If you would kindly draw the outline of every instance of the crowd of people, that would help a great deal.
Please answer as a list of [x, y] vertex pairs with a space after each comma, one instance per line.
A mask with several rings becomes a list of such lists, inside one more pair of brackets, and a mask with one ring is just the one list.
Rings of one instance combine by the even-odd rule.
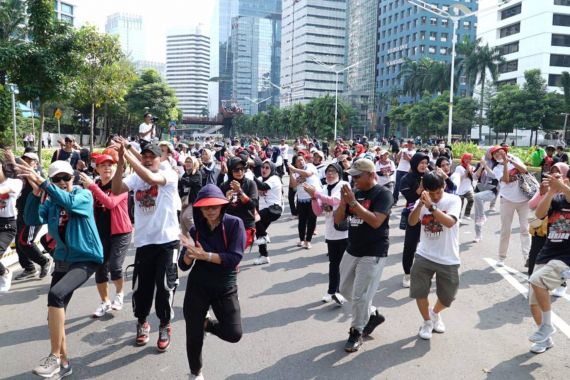
[[[473, 224], [476, 244], [485, 237], [486, 202], [492, 212], [498, 198], [500, 205], [501, 232], [496, 266], [505, 266], [515, 211], [519, 217], [522, 258], [530, 273], [530, 309], [538, 329], [530, 338], [532, 352], [541, 353], [554, 346], [549, 290], [559, 297], [566, 292], [566, 279], [570, 277], [570, 170], [560, 157], [555, 162], [549, 148], [543, 162], [541, 182], [535, 179], [521, 160], [510, 153], [508, 145], [490, 147], [481, 158], [465, 152], [454, 165], [452, 149], [442, 141], [432, 148], [416, 148], [414, 139], [402, 142], [392, 137], [385, 145], [362, 138], [358, 141], [337, 140], [332, 148], [316, 139], [298, 138], [291, 147], [283, 140], [273, 144], [268, 138], [197, 142], [191, 145], [153, 139], [152, 115], [146, 114], [137, 143], [118, 136], [110, 136], [102, 153], [90, 153], [75, 147], [73, 137], [66, 137], [61, 148], [55, 151], [46, 174], [39, 168], [39, 158], [31, 146], [18, 158], [8, 149], [4, 150], [0, 174], [0, 256], [15, 239], [21, 272], [12, 278], [12, 269], [0, 265], [0, 291], [8, 292], [13, 281], [53, 275], [47, 297], [51, 352], [32, 372], [40, 377], [65, 376], [72, 374], [65, 334], [65, 313], [74, 291], [94, 275], [99, 299], [94, 301], [94, 319], [123, 309], [125, 293], [124, 264], [131, 242], [135, 249], [131, 304], [136, 322], [135, 345], [143, 346], [149, 343], [152, 329], [148, 319], [153, 303], [159, 322], [156, 346], [159, 352], [167, 351], [171, 343], [174, 294], [179, 284], [178, 271], [189, 272], [183, 304], [186, 333], [187, 356], [192, 379], [202, 379], [204, 334], [209, 333], [234, 344], [242, 338], [238, 282], [239, 265], [245, 253], [256, 247], [259, 253], [253, 265], [270, 265], [271, 226], [284, 212], [286, 198], [298, 232], [298, 248], [311, 250], [318, 217], [324, 217], [329, 266], [328, 287], [321, 301], [340, 305], [350, 302], [352, 318], [344, 351], [359, 351], [364, 341], [386, 319], [372, 303], [382, 277], [390, 243], [390, 213], [400, 211], [399, 229], [406, 230], [402, 258], [402, 285], [416, 301], [421, 320], [419, 335], [423, 340], [447, 331], [441, 313], [455, 301], [460, 283], [459, 225]], [[47, 225], [47, 234], [40, 239], [47, 255], [35, 244], [41, 225]], [[430, 306], [429, 295], [433, 277], [436, 281], [436, 301]], [[396, 209], [401, 195], [405, 198], [402, 209]], [[109, 294], [109, 281], [113, 282], [114, 295]], [[529, 224], [532, 209], [535, 217]]]

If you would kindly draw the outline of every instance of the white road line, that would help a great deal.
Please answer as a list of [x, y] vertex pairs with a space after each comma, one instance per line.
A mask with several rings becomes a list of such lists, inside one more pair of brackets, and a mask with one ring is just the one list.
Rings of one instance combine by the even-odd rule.
[[[503, 276], [504, 279], [509, 283], [517, 290], [526, 298], [528, 298], [528, 287], [522, 284], [513, 277], [513, 275], [517, 277], [522, 278], [525, 282], [527, 279], [522, 274], [514, 269], [507, 266], [501, 267], [496, 267], [496, 262], [498, 261], [488, 258], [483, 259], [496, 271]], [[570, 339], [570, 326], [556, 314], [552, 311], [552, 321], [555, 326], [563, 333]]]

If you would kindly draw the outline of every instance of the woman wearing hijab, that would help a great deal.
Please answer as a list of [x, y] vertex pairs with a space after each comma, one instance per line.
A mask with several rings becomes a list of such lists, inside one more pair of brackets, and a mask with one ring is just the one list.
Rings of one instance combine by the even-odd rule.
[[254, 244], [259, 246], [259, 250], [260, 256], [253, 261], [254, 265], [269, 264], [270, 261], [268, 256], [267, 245], [270, 241], [267, 231], [269, 225], [280, 217], [282, 212], [282, 186], [281, 179], [276, 174], [276, 165], [270, 160], [265, 160], [260, 168], [262, 174], [259, 178], [255, 178], [255, 183], [257, 187], [259, 195], [259, 213], [260, 217], [256, 224], [256, 239]]
[[245, 172], [247, 168], [247, 162], [241, 157], [233, 157], [228, 160], [228, 180], [219, 187], [225, 195], [229, 202], [226, 213], [239, 217], [243, 222], [247, 233], [246, 247], [250, 247], [253, 242], [255, 234], [255, 220], [256, 210], [258, 206], [258, 191], [255, 182], [245, 177]]
[[284, 161], [283, 156], [281, 150], [278, 146], [274, 146], [273, 148], [272, 146], [271, 161], [275, 167], [275, 174], [279, 176], [280, 180], [282, 178], [284, 174], [283, 165]]
[[202, 166], [201, 170], [202, 178], [202, 186], [205, 186], [207, 184], [212, 184], [216, 185], [220, 183], [220, 178], [221, 168], [217, 166], [215, 161], [214, 156], [211, 150], [205, 148], [202, 150], [201, 157]]
[[[203, 380], [202, 367], [202, 351], [205, 333], [210, 333], [229, 343], [237, 343], [242, 337], [241, 315], [238, 294], [236, 269], [243, 257], [246, 238], [242, 219], [227, 214], [228, 201], [217, 186], [209, 184], [200, 189], [193, 207], [195, 225], [190, 229], [190, 237], [180, 236], [183, 247], [178, 262], [179, 268], [183, 271], [190, 271], [183, 306], [183, 311], [186, 327], [186, 344], [187, 356], [191, 373], [190, 379]], [[209, 318], [207, 314], [210, 306], [217, 320]]]
[[[428, 169], [429, 159], [428, 155], [421, 153], [415, 153], [410, 160], [410, 171], [401, 179], [400, 191], [404, 196], [406, 200], [406, 209], [412, 210], [416, 202], [424, 190], [422, 183], [422, 178]], [[404, 275], [402, 284], [404, 288], [410, 288], [410, 273], [420, 236], [421, 228], [421, 222], [413, 226], [407, 225], [405, 233], [405, 238], [404, 242], [402, 263], [404, 271]]]
[[492, 169], [492, 165], [493, 165], [490, 153], [490, 149], [488, 149], [485, 155], [477, 165], [474, 172], [474, 176], [478, 181], [478, 182], [475, 188], [474, 201], [475, 209], [475, 237], [474, 242], [477, 243], [482, 240], [482, 227], [486, 221], [486, 217], [484, 211], [484, 203], [488, 201], [493, 205], [498, 193], [498, 181], [494, 176]]
[[457, 194], [461, 198], [462, 204], [462, 209], [466, 199], [467, 202], [463, 216], [463, 220], [471, 220], [470, 215], [474, 200], [473, 185], [473, 168], [471, 164], [472, 159], [473, 155], [469, 153], [464, 153], [461, 157], [460, 165], [456, 167], [455, 174], [457, 174], [459, 178], [459, 186], [457, 190]]
[[337, 229], [334, 224], [334, 213], [339, 206], [341, 197], [341, 190], [342, 186], [349, 183], [341, 180], [343, 171], [341, 167], [338, 163], [331, 163], [325, 169], [325, 175], [326, 185], [319, 190], [312, 186], [305, 184], [304, 188], [312, 196], [312, 208], [315, 215], [325, 214], [325, 240], [327, 244], [329, 261], [329, 282], [327, 294], [321, 300], [326, 303], [333, 301], [341, 305], [346, 301], [343, 296], [339, 293], [340, 275], [340, 263], [348, 244], [348, 229]]
[[184, 235], [188, 236], [190, 228], [193, 224], [193, 216], [192, 205], [196, 198], [198, 193], [202, 186], [202, 174], [199, 168], [199, 163], [198, 159], [190, 155], [184, 159], [184, 172], [179, 180], [178, 187], [179, 195], [182, 201], [182, 209], [180, 217], [181, 230]]

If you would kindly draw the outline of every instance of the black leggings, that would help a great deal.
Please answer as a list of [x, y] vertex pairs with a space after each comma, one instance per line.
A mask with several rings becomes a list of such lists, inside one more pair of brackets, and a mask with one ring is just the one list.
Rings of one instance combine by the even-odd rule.
[[107, 283], [109, 280], [109, 272], [111, 281], [116, 281], [123, 278], [123, 265], [131, 239], [131, 233], [124, 233], [115, 235], [108, 236], [101, 239], [103, 245], [104, 257], [104, 263], [98, 267], [95, 276], [96, 284]]
[[[13, 218], [0, 218], [0, 259], [9, 247], [11, 243], [14, 239], [16, 235], [16, 220]], [[4, 265], [0, 262], [0, 275], [4, 275], [6, 273], [6, 269]]]
[[415, 253], [420, 239], [421, 227], [421, 223], [417, 223], [414, 227], [409, 225], [406, 228], [405, 235], [402, 261], [403, 269], [405, 274], [409, 275], [412, 267]]
[[295, 202], [296, 188], [293, 188], [289, 187], [288, 194], [288, 200], [292, 216], [297, 216], [298, 214], [298, 208]]
[[[263, 237], [267, 235], [267, 229], [271, 223], [280, 218], [280, 214], [275, 214], [270, 212], [268, 208], [266, 208], [259, 211], [260, 216], [260, 220], [256, 224], [256, 237], [258, 238]], [[261, 256], [268, 257], [267, 244], [263, 244], [259, 246], [259, 252]]]
[[341, 239], [339, 240], [327, 240], [328, 251], [329, 261], [329, 279], [328, 294], [334, 294], [339, 292], [340, 276], [340, 264], [343, 256], [348, 244], [348, 239]]
[[98, 265], [96, 262], [87, 262], [67, 263], [56, 261], [48, 296], [48, 307], [67, 308], [74, 291], [83, 285], [94, 273]]
[[42, 226], [27, 226], [22, 220], [18, 220], [17, 225], [16, 249], [18, 256], [20, 266], [27, 271], [34, 271], [35, 269], [34, 262], [40, 266], [44, 266], [48, 262], [48, 258], [44, 256], [35, 242], [35, 240]]
[[314, 231], [315, 231], [317, 218], [312, 209], [311, 202], [299, 202], [297, 206], [298, 212], [299, 217], [298, 226], [299, 237], [300, 241], [304, 241], [311, 242]]
[[[209, 288], [189, 283], [186, 290], [183, 307], [183, 311], [186, 327], [186, 344], [187, 356], [190, 368], [192, 374], [197, 375], [201, 372], [202, 366], [202, 352], [204, 336], [205, 331], [213, 334], [225, 341], [232, 343], [236, 343], [242, 338], [241, 314], [237, 290], [237, 285], [226, 289], [219, 289]], [[211, 306], [217, 320], [210, 320], [205, 330], [204, 323], [206, 315]]]

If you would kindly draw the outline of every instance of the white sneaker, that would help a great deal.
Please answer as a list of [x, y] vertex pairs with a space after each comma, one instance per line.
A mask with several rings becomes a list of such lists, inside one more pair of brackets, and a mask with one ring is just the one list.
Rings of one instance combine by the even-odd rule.
[[306, 241], [305, 240], [304, 248], [308, 250], [311, 249], [312, 246], [310, 242]]
[[93, 317], [95, 318], [99, 318], [105, 315], [107, 312], [111, 310], [111, 304], [108, 302], [101, 302], [101, 303], [93, 313]]
[[117, 293], [114, 300], [113, 300], [111, 304], [111, 308], [118, 311], [122, 310], [124, 301], [124, 294], [122, 293]]
[[437, 333], [445, 333], [446, 329], [446, 327], [439, 313], [438, 314], [434, 313], [432, 308], [430, 308], [429, 311], [430, 317], [433, 323], [433, 330]]
[[504, 267], [505, 265], [505, 258], [499, 258], [496, 263], [496, 266], [499, 267]]
[[564, 296], [565, 295], [567, 290], [567, 286], [560, 286], [552, 291], [552, 296], [557, 297], [559, 298]]
[[469, 216], [464, 216], [463, 219], [465, 221], [472, 221], [473, 219]]
[[332, 295], [327, 293], [326, 295], [322, 297], [322, 302], [327, 303], [328, 303], [332, 302], [333, 298], [332, 299]]
[[547, 340], [543, 342], [535, 343], [531, 346], [530, 351], [531, 352], [536, 354], [540, 354], [545, 352], [549, 349], [553, 347], [554, 345], [552, 338], [548, 338]]
[[297, 243], [297, 247], [303, 247], [305, 242], [304, 241], [300, 241]]
[[198, 374], [200, 375], [195, 375], [191, 373], [189, 379], [192, 380], [204, 380], [204, 377], [202, 373]]
[[4, 275], [0, 276], [0, 293], [5, 293], [9, 291], [11, 287], [12, 275], [12, 273], [7, 267]]
[[404, 274], [402, 284], [403, 288], [410, 288], [410, 275], [408, 274]]
[[332, 297], [333, 301], [335, 301], [338, 305], [342, 305], [348, 301], [339, 293], [335, 293]]
[[267, 244], [269, 242], [267, 238], [264, 236], [259, 238], [258, 238], [254, 240], [253, 245], [257, 246]]
[[254, 260], [253, 263], [255, 265], [269, 264], [270, 262], [269, 258], [264, 256], [260, 256]]
[[551, 325], [541, 324], [537, 331], [529, 337], [529, 340], [534, 343], [540, 343], [545, 341], [551, 337], [557, 330]]
[[430, 320], [426, 321], [424, 321], [424, 323], [420, 329], [419, 333], [419, 337], [425, 340], [427, 340], [431, 339], [432, 335], [433, 327], [433, 322]]

